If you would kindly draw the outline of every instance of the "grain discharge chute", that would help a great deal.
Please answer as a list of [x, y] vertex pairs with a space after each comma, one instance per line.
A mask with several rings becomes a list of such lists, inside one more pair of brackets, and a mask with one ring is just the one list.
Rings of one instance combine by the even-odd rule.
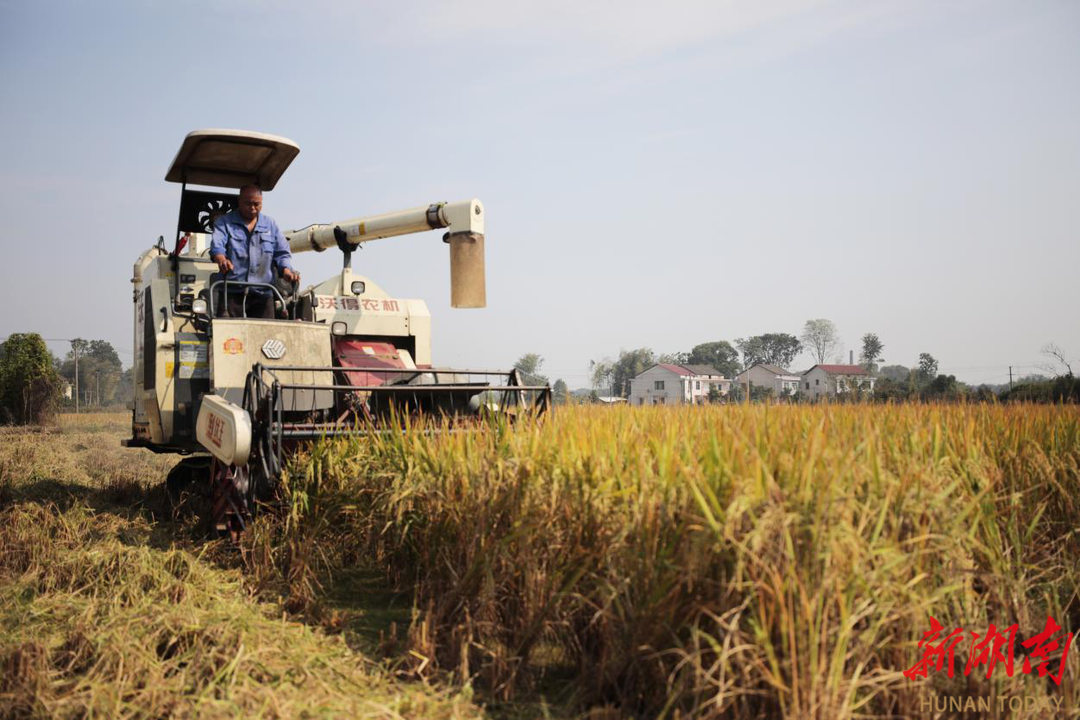
[[[292, 254], [331, 251], [343, 253], [341, 273], [302, 290], [279, 276], [270, 284], [228, 282], [209, 256], [210, 235], [217, 217], [237, 207], [237, 194], [189, 188], [189, 184], [236, 190], [252, 183], [269, 192], [300, 151], [296, 144], [286, 138], [247, 131], [199, 129], [186, 137], [165, 178], [182, 186], [175, 247], [170, 252], [162, 240], [142, 254], [134, 268], [134, 405], [130, 446], [188, 455], [169, 476], [171, 490], [194, 482], [208, 490], [212, 529], [235, 537], [248, 523], [255, 498], [274, 489], [287, 456], [299, 443], [347, 433], [400, 432], [416, 414], [452, 418], [448, 425], [491, 414], [534, 416], [550, 405], [551, 387], [524, 384], [516, 371], [441, 368], [432, 364], [431, 317], [424, 300], [395, 298], [370, 279], [352, 271], [352, 252], [364, 242], [439, 229], [450, 252], [452, 307], [485, 307], [484, 210], [479, 200], [426, 204], [412, 209], [316, 225], [285, 233]], [[275, 319], [229, 317], [226, 311], [226, 293], [271, 293]]]

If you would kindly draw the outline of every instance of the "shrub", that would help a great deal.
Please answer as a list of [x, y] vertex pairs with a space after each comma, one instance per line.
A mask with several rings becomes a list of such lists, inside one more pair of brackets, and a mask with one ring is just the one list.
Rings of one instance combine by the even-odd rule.
[[53, 366], [51, 355], [40, 335], [33, 333], [11, 335], [0, 347], [0, 417], [4, 422], [20, 424], [40, 424], [51, 418], [55, 411], [59, 398], [59, 379]]

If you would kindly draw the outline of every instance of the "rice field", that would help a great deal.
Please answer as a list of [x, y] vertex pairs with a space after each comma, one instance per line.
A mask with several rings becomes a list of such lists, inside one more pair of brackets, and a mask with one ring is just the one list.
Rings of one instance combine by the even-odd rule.
[[[981, 701], [999, 717], [1078, 717], [1078, 649], [1072, 649], [1057, 681], [1018, 671], [1026, 652], [1019, 645], [1041, 632], [1049, 614], [1070, 634], [1080, 626], [1080, 411], [1071, 406], [923, 405], [757, 406], [684, 408], [562, 408], [540, 422], [445, 433], [418, 432], [320, 442], [292, 460], [280, 500], [261, 513], [239, 554], [200, 539], [184, 511], [164, 512], [153, 489], [174, 460], [131, 450], [111, 461], [96, 446], [123, 430], [104, 419], [93, 432], [68, 423], [46, 434], [4, 430], [0, 462], [0, 662], [0, 701], [24, 714], [228, 715], [362, 714], [641, 717], [934, 717], [963, 715], [966, 700]], [[1017, 673], [964, 671], [970, 642], [956, 647], [956, 673], [909, 678], [932, 615], [945, 629], [979, 633], [1016, 625]], [[46, 450], [57, 438], [98, 437], [60, 458]], [[398, 610], [381, 617], [373, 600], [391, 599]]]

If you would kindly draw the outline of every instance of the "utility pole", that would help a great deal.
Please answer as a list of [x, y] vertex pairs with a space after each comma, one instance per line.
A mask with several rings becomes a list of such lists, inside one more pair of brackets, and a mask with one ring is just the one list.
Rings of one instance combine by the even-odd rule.
[[1012, 366], [1009, 366], [1009, 379], [1010, 395], [1013, 389], [1013, 377]]

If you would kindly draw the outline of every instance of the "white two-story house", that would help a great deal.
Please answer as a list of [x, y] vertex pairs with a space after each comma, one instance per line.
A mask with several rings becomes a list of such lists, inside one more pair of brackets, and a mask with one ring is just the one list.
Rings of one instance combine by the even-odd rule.
[[629, 404], [634, 405], [665, 405], [702, 404], [706, 402], [711, 387], [716, 386], [722, 395], [726, 395], [732, 383], [712, 367], [696, 365], [657, 364], [644, 371], [630, 381]]

